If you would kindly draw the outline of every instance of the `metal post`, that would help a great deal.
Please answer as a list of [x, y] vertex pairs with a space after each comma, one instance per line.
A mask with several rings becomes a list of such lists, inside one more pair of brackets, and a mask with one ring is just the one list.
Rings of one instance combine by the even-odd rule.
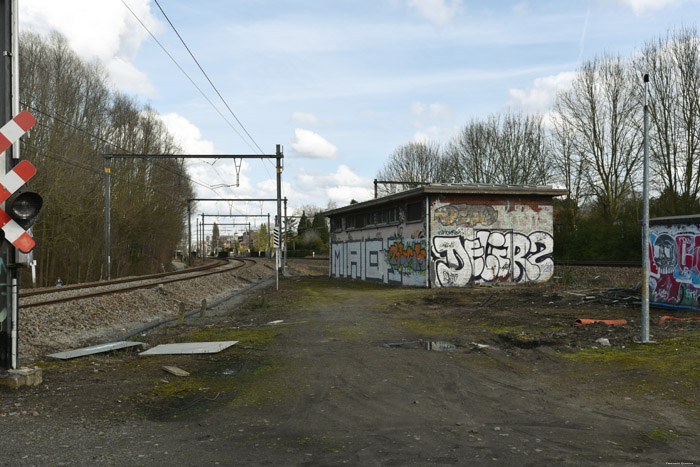
[[200, 225], [201, 229], [202, 252], [201, 263], [204, 264], [207, 255], [207, 251], [204, 226], [204, 213], [202, 213], [202, 221]]
[[104, 168], [105, 174], [105, 224], [104, 229], [105, 241], [104, 276], [105, 280], [110, 280], [111, 268], [111, 200], [111, 157], [108, 156], [112, 149], [107, 145], [105, 149], [108, 154], [105, 154], [104, 158], [105, 164]]
[[[279, 229], [280, 234], [282, 233], [282, 229], [281, 222], [282, 219], [281, 204], [282, 197], [281, 192], [281, 184], [282, 162], [283, 155], [281, 145], [277, 143], [276, 148], [276, 161], [277, 195], [277, 220], [276, 225]], [[284, 264], [280, 262], [278, 266], [278, 270], [281, 266], [283, 274], [284, 272]], [[280, 254], [280, 249], [281, 248], [277, 247], [277, 256], [281, 255]]]
[[252, 224], [248, 223], [248, 227], [249, 243], [249, 256], [253, 257], [252, 256], [253, 246], [252, 238], [251, 225]]
[[188, 234], [187, 255], [186, 264], [192, 266], [191, 259], [192, 234], [191, 229], [191, 205], [192, 199], [188, 199], [187, 202], [188, 225]]
[[645, 73], [644, 78], [644, 137], [643, 190], [643, 231], [642, 252], [643, 268], [642, 295], [642, 332], [641, 339], [642, 343], [649, 343], [649, 282], [650, 270], [649, 247], [649, 203], [648, 180], [649, 173], [648, 166], [648, 107], [647, 102], [649, 75]]
[[[12, 270], [9, 266], [13, 261], [13, 247], [7, 242], [3, 242], [0, 246], [0, 369], [12, 369], [12, 342], [10, 330], [12, 323], [11, 311], [12, 295]], [[0, 0], [0, 46], [4, 52], [0, 65], [0, 126], [12, 119], [12, 62], [11, 58], [12, 40], [11, 26], [12, 10], [10, 0]], [[12, 146], [6, 152], [1, 155], [0, 166], [0, 176], [12, 169]]]
[[374, 179], [374, 199], [377, 199], [378, 195], [378, 191], [377, 188], [378, 183], [377, 179]]
[[267, 237], [268, 235], [267, 242], [268, 247], [267, 250], [267, 258], [269, 258], [271, 254], [271, 248], [270, 239], [271, 235], [270, 228], [270, 216], [268, 212], [267, 217]]
[[201, 253], [200, 249], [199, 234], [199, 219], [200, 218], [196, 217], [196, 240], [195, 238], [196, 247], [195, 249], [197, 253], [197, 255], [200, 255]]
[[11, 312], [11, 369], [19, 369], [18, 358], [18, 317], [19, 297], [18, 282], [16, 277], [13, 276], [11, 286], [12, 287]]
[[288, 266], [287, 257], [287, 231], [288, 227], [287, 208], [287, 199], [285, 196], [284, 201], [284, 238], [283, 249], [284, 263], [283, 270], [284, 272], [284, 267]]

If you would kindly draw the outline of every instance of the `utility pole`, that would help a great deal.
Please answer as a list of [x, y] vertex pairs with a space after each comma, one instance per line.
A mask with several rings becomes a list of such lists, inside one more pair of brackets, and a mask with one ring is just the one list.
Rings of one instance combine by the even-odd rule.
[[[0, 247], [0, 370], [17, 369], [18, 365], [16, 348], [17, 332], [17, 326], [16, 305], [18, 301], [14, 285], [17, 281], [17, 270], [15, 264], [15, 248], [8, 242], [3, 241]], [[15, 44], [17, 39], [16, 30], [16, 19], [17, 5], [16, 0], [0, 0], [0, 35], [2, 54], [2, 62], [0, 69], [0, 127], [11, 120], [14, 114], [19, 109], [13, 109], [18, 91], [14, 77], [17, 70], [17, 54]], [[4, 175], [14, 167], [18, 153], [18, 144], [10, 147], [0, 157], [0, 176]]]
[[649, 202], [648, 179], [649, 174], [648, 165], [648, 109], [647, 100], [649, 75], [645, 74], [643, 78], [644, 84], [644, 136], [643, 155], [644, 159], [643, 168], [643, 205], [642, 254], [643, 268], [642, 295], [641, 339], [642, 343], [649, 343], [649, 283], [650, 269], [649, 246]]
[[[283, 157], [281, 144], [276, 144], [276, 164], [277, 186], [277, 218], [276, 227], [278, 228], [278, 232], [282, 233], [281, 190], [282, 157]], [[277, 268], [278, 272], [280, 269], [284, 275], [284, 264], [281, 260], [280, 254], [281, 249], [278, 245], [276, 255], [279, 262]]]
[[[110, 280], [111, 262], [111, 192], [111, 157], [105, 153], [104, 160], [105, 184], [105, 247], [104, 270], [104, 276], [105, 280]], [[111, 152], [109, 145], [105, 149], [106, 153]]]
[[288, 227], [287, 208], [287, 198], [285, 197], [283, 201], [284, 201], [284, 242], [283, 246], [284, 264], [285, 268], [288, 264], [287, 259], [287, 231]]

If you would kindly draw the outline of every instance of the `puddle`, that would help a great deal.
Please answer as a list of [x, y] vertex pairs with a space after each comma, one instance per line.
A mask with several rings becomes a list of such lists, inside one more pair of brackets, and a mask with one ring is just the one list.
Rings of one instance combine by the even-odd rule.
[[391, 343], [385, 343], [383, 347], [409, 349], [419, 349], [431, 351], [449, 351], [454, 350], [458, 347], [452, 343], [444, 341], [426, 341], [420, 340], [418, 341]]

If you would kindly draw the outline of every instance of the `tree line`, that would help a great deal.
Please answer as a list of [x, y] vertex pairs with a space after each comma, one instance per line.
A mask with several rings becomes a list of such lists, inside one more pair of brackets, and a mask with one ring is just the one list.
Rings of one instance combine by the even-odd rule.
[[[102, 66], [96, 61], [90, 62], [80, 59], [59, 34], [53, 34], [47, 38], [26, 32], [20, 37], [21, 108], [28, 110], [37, 118], [37, 125], [22, 138], [21, 157], [36, 165], [37, 173], [29, 185], [45, 199], [41, 215], [33, 230], [37, 245], [34, 250], [38, 285], [52, 285], [59, 276], [64, 283], [94, 281], [104, 277], [105, 173], [103, 154], [107, 151], [117, 154], [176, 154], [182, 152], [154, 110], [113, 89]], [[195, 196], [183, 159], [115, 159], [111, 162], [111, 275], [115, 277], [160, 270], [168, 267], [186, 226], [186, 200]], [[26, 283], [28, 273], [24, 270], [21, 282]]]
[[[558, 93], [550, 112], [545, 115], [508, 111], [469, 121], [444, 147], [430, 141], [408, 143], [397, 148], [377, 175], [377, 179], [407, 182], [405, 189], [417, 183], [551, 184], [568, 189], [568, 196], [555, 200], [555, 257], [562, 259], [639, 259], [641, 246], [643, 143], [644, 75], [648, 73], [648, 148], [651, 193], [650, 212], [653, 217], [695, 214], [700, 213], [700, 41], [696, 27], [681, 27], [646, 43], [629, 58], [606, 54], [582, 62], [569, 88]], [[389, 194], [402, 186], [380, 186], [381, 194]]]

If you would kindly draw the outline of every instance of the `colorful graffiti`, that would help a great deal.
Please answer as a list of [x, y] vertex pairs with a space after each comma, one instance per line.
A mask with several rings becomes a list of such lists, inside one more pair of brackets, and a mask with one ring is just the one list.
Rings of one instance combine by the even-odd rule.
[[426, 268], [427, 252], [425, 248], [425, 243], [421, 241], [404, 241], [399, 239], [389, 246], [387, 252], [387, 263], [393, 268], [401, 272], [411, 273], [415, 272], [422, 273], [426, 273]]
[[426, 286], [427, 256], [426, 244], [424, 239], [405, 239], [393, 237], [385, 240], [381, 238], [358, 240], [352, 240], [332, 244], [331, 253], [331, 277], [350, 278], [394, 284]]
[[435, 275], [434, 283], [438, 286], [464, 286], [473, 283], [480, 283], [498, 281], [525, 282], [545, 282], [553, 275], [553, 239], [551, 234], [539, 231], [526, 234], [509, 231], [497, 231], [483, 230], [475, 232], [474, 238], [466, 238], [460, 235], [444, 236], [433, 236], [432, 241], [432, 258]]
[[649, 249], [651, 298], [653, 302], [700, 309], [700, 226], [666, 227], [654, 226], [650, 234], [650, 245]]
[[479, 205], [458, 204], [454, 205], [446, 205], [438, 207], [434, 213], [434, 221], [444, 226], [456, 226], [471, 227], [479, 225], [489, 226], [495, 223], [498, 219], [498, 213], [491, 205]]

